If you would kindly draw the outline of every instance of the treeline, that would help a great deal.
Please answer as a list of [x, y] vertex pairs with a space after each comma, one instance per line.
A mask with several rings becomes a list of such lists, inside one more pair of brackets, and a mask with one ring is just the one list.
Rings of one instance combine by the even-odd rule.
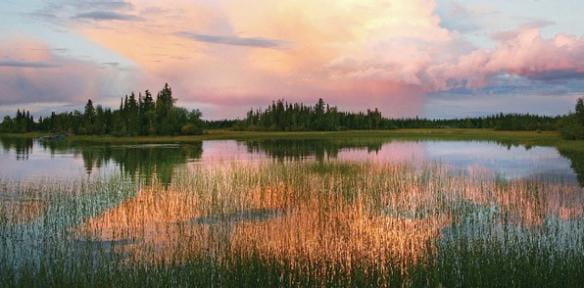
[[282, 100], [275, 101], [265, 110], [250, 110], [245, 119], [236, 123], [234, 128], [238, 130], [258, 130], [281, 131], [330, 131], [348, 129], [389, 129], [394, 127], [386, 126], [387, 123], [377, 109], [359, 113], [341, 112], [335, 107], [325, 103], [323, 99], [319, 99], [315, 106], [307, 106], [302, 103], [288, 103]]
[[133, 93], [122, 98], [119, 109], [115, 110], [94, 105], [89, 99], [83, 112], [78, 111], [61, 113], [53, 113], [48, 117], [35, 120], [29, 112], [18, 110], [15, 117], [6, 116], [0, 126], [0, 132], [21, 133], [33, 131], [90, 135], [136, 136], [141, 135], [193, 135], [203, 133], [203, 129], [225, 129], [259, 131], [327, 131], [350, 130], [419, 128], [484, 128], [502, 130], [559, 130], [565, 139], [584, 139], [584, 99], [578, 99], [574, 113], [564, 116], [555, 117], [524, 114], [500, 114], [483, 117], [448, 119], [403, 118], [399, 119], [385, 118], [378, 109], [369, 109], [365, 112], [344, 112], [320, 99], [315, 105], [306, 105], [302, 103], [289, 103], [283, 100], [275, 101], [265, 109], [250, 110], [244, 119], [205, 121], [201, 119], [201, 112], [197, 110], [188, 111], [174, 105], [176, 101], [169, 86], [165, 84], [164, 88], [153, 98], [151, 93], [147, 90], [137, 96]]
[[83, 112], [78, 111], [61, 113], [53, 113], [47, 118], [39, 118], [36, 122], [28, 111], [24, 112], [18, 111], [15, 118], [6, 116], [0, 126], [0, 132], [21, 133], [36, 131], [58, 133], [69, 133], [85, 135], [108, 135], [127, 136], [150, 135], [186, 135], [201, 134], [203, 130], [203, 123], [199, 110], [188, 111], [174, 105], [176, 100], [172, 95], [172, 90], [166, 83], [164, 87], [154, 99], [150, 91], [146, 90], [143, 96], [140, 92], [137, 98], [134, 92], [122, 98], [118, 110], [113, 110], [109, 108], [105, 108], [100, 105], [94, 106], [92, 100], [88, 100]]
[[556, 130], [561, 116], [553, 117], [533, 115], [509, 114], [500, 114], [492, 116], [460, 119], [430, 119], [414, 118], [398, 119], [384, 118], [377, 109], [357, 113], [341, 112], [335, 107], [325, 103], [321, 98], [314, 106], [307, 106], [301, 103], [288, 103], [282, 100], [275, 101], [265, 110], [250, 110], [244, 120], [234, 123], [234, 128], [238, 130], [291, 131], [304, 131], [308, 130], [327, 131], [354, 129], [387, 129], [410, 128], [486, 128], [502, 130]]
[[577, 102], [575, 108], [575, 112], [563, 118], [558, 126], [563, 138], [571, 140], [584, 139], [584, 98], [580, 98]]
[[533, 131], [538, 130], [543, 131], [556, 130], [558, 122], [564, 117], [560, 116], [551, 117], [527, 114], [503, 114], [501, 113], [496, 115], [482, 117], [451, 119], [422, 119], [418, 118], [400, 119], [387, 119], [394, 127], [402, 129], [407, 128], [484, 128], [500, 130], [515, 131]]
[[17, 110], [15, 118], [11, 118], [10, 116], [5, 116], [2, 123], [0, 125], [0, 132], [17, 133], [21, 133], [30, 132], [38, 130], [39, 126], [34, 120], [32, 116], [29, 111], [25, 111]]

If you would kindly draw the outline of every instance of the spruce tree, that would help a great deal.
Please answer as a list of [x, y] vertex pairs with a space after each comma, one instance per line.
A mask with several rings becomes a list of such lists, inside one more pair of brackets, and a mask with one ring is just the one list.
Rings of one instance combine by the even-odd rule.
[[94, 134], [95, 132], [96, 112], [91, 99], [90, 98], [85, 106], [83, 117], [83, 130], [82, 128], [83, 133], [88, 134]]
[[584, 98], [579, 98], [578, 100], [575, 108], [576, 116], [579, 119], [580, 125], [584, 126]]
[[158, 93], [156, 103], [157, 129], [157, 133], [163, 135], [171, 135], [178, 132], [175, 126], [175, 115], [173, 114], [173, 110], [174, 100], [172, 96], [172, 91], [167, 82], [163, 89]]

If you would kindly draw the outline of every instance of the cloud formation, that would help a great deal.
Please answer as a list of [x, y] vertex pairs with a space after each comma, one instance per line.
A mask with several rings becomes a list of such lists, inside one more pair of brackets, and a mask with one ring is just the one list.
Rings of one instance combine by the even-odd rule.
[[[171, 3], [152, 0], [103, 1], [87, 0], [60, 0], [39, 11], [57, 17], [59, 21], [52, 22], [62, 30], [83, 37], [88, 43], [104, 49], [120, 58], [96, 60], [85, 73], [117, 78], [124, 68], [109, 62], [135, 63], [137, 83], [131, 88], [155, 90], [166, 82], [170, 83], [182, 103], [203, 108], [207, 117], [218, 118], [244, 115], [249, 106], [263, 106], [278, 98], [311, 103], [320, 97], [347, 110], [378, 106], [387, 116], [413, 116], [424, 112], [424, 104], [433, 95], [469, 95], [478, 90], [496, 93], [523, 91], [537, 82], [560, 94], [584, 90], [574, 82], [584, 81], [584, 41], [582, 37], [559, 34], [554, 30], [560, 18], [514, 17], [512, 22], [485, 28], [485, 23], [502, 22], [512, 17], [489, 3], [468, 3], [427, 0], [294, 0], [262, 1], [260, 5], [250, 5], [248, 0], [226, 0], [208, 1], [176, 0]], [[55, 56], [37, 59], [0, 56], [6, 62], [0, 68], [18, 70], [25, 79], [24, 70], [58, 70], [41, 68], [46, 64], [68, 67], [87, 67], [87, 62]], [[93, 87], [95, 95], [109, 85], [97, 83]]]
[[217, 44], [240, 46], [256, 47], [263, 48], [279, 48], [285, 46], [286, 42], [281, 40], [262, 38], [232, 36], [218, 35], [203, 34], [188, 32], [180, 32], [176, 34], [184, 37], [191, 39], [195, 41]]
[[4, 67], [23, 68], [52, 68], [59, 67], [59, 65], [51, 63], [41, 62], [20, 61], [18, 60], [0, 60], [0, 67]]
[[133, 7], [134, 6], [130, 3], [125, 1], [105, 1], [85, 0], [73, 0], [72, 2], [71, 0], [71, 5], [75, 5], [79, 7], [86, 8], [91, 8], [96, 9], [94, 8], [113, 9], [132, 9]]
[[579, 78], [584, 78], [584, 38], [564, 35], [559, 35], [551, 39], [543, 39], [539, 29], [527, 29], [518, 32], [514, 38], [504, 38], [493, 51], [481, 50], [476, 50], [471, 53], [461, 56], [455, 63], [447, 63], [430, 68], [429, 72], [434, 82], [433, 90], [444, 90], [462, 86], [472, 88], [480, 88], [488, 85], [493, 77], [506, 74], [524, 77], [529, 79], [545, 81]]
[[[333, 103], [359, 109], [376, 105], [391, 115], [413, 114], [419, 111], [421, 93], [421, 81], [416, 74], [431, 59], [434, 47], [446, 47], [452, 37], [449, 31], [439, 25], [440, 20], [433, 12], [435, 4], [432, 0], [416, 0], [412, 1], [390, 0], [383, 4], [372, 0], [318, 1], [271, 1], [251, 6], [246, 0], [220, 1], [212, 5], [180, 0], [174, 2], [172, 7], [153, 8], [151, 4], [138, 1], [131, 2], [137, 11], [157, 11], [147, 17], [148, 23], [109, 24], [108, 29], [80, 25], [81, 34], [131, 59], [146, 72], [144, 83], [171, 82], [180, 100], [218, 107], [248, 100], [251, 105], [262, 105], [276, 98], [312, 102], [321, 96]], [[144, 45], [144, 43], [160, 43], [165, 45]], [[259, 37], [241, 37], [242, 33]], [[174, 31], [206, 31], [178, 33]], [[238, 45], [242, 49], [233, 49], [229, 47]], [[283, 49], [257, 49], [253, 48], [287, 48]], [[368, 103], [362, 102], [366, 95]], [[175, 60], [178, 55], [184, 59]]]
[[93, 11], [91, 12], [81, 13], [76, 15], [72, 18], [79, 19], [88, 19], [98, 21], [112, 20], [129, 21], [141, 21], [144, 19], [138, 16], [126, 14], [119, 13], [111, 11]]
[[[0, 60], [0, 105], [28, 105], [36, 103], [63, 103], [82, 104], [90, 98], [96, 100], [107, 100], [107, 96], [122, 95], [120, 89], [127, 89], [121, 79], [112, 79], [110, 75], [94, 63], [90, 62], [72, 59], [57, 55], [42, 43], [32, 40], [12, 39], [0, 45], [0, 55], [9, 55], [14, 59], [31, 59], [26, 61], [12, 60]], [[131, 87], [132, 83], [126, 83]]]

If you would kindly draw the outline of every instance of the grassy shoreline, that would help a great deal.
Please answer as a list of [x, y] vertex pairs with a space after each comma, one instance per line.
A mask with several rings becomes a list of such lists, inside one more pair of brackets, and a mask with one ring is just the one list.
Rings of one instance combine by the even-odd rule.
[[[553, 146], [559, 149], [584, 151], [584, 141], [565, 140], [561, 138], [558, 132], [552, 131], [500, 131], [489, 129], [398, 129], [396, 130], [355, 130], [327, 132], [312, 131], [302, 132], [265, 132], [218, 130], [208, 130], [204, 135], [186, 136], [145, 136], [127, 137], [74, 135], [67, 138], [67, 142], [88, 144], [161, 143], [183, 143], [196, 142], [204, 140], [255, 140], [278, 139], [312, 139], [335, 140], [361, 140], [375, 138], [381, 138], [401, 140], [463, 140], [494, 141], [512, 144], [519, 144], [529, 146]], [[0, 136], [27, 138], [34, 138], [46, 135], [41, 133], [11, 134], [0, 134]]]

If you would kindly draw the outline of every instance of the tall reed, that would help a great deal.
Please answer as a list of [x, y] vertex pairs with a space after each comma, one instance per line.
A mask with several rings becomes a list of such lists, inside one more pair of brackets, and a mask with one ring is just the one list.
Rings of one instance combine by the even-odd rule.
[[484, 171], [457, 172], [437, 163], [420, 167], [405, 164], [332, 162], [322, 163], [294, 162], [207, 165], [175, 170], [172, 183], [160, 183], [155, 179], [147, 185], [121, 177], [63, 182], [11, 183], [0, 179], [0, 194], [4, 200], [0, 206], [0, 281], [8, 286], [42, 287], [67, 285], [84, 287], [123, 286], [218, 286], [288, 286], [453, 287], [478, 286], [578, 286], [583, 281], [584, 261], [584, 190], [568, 183], [538, 179], [503, 180]]

